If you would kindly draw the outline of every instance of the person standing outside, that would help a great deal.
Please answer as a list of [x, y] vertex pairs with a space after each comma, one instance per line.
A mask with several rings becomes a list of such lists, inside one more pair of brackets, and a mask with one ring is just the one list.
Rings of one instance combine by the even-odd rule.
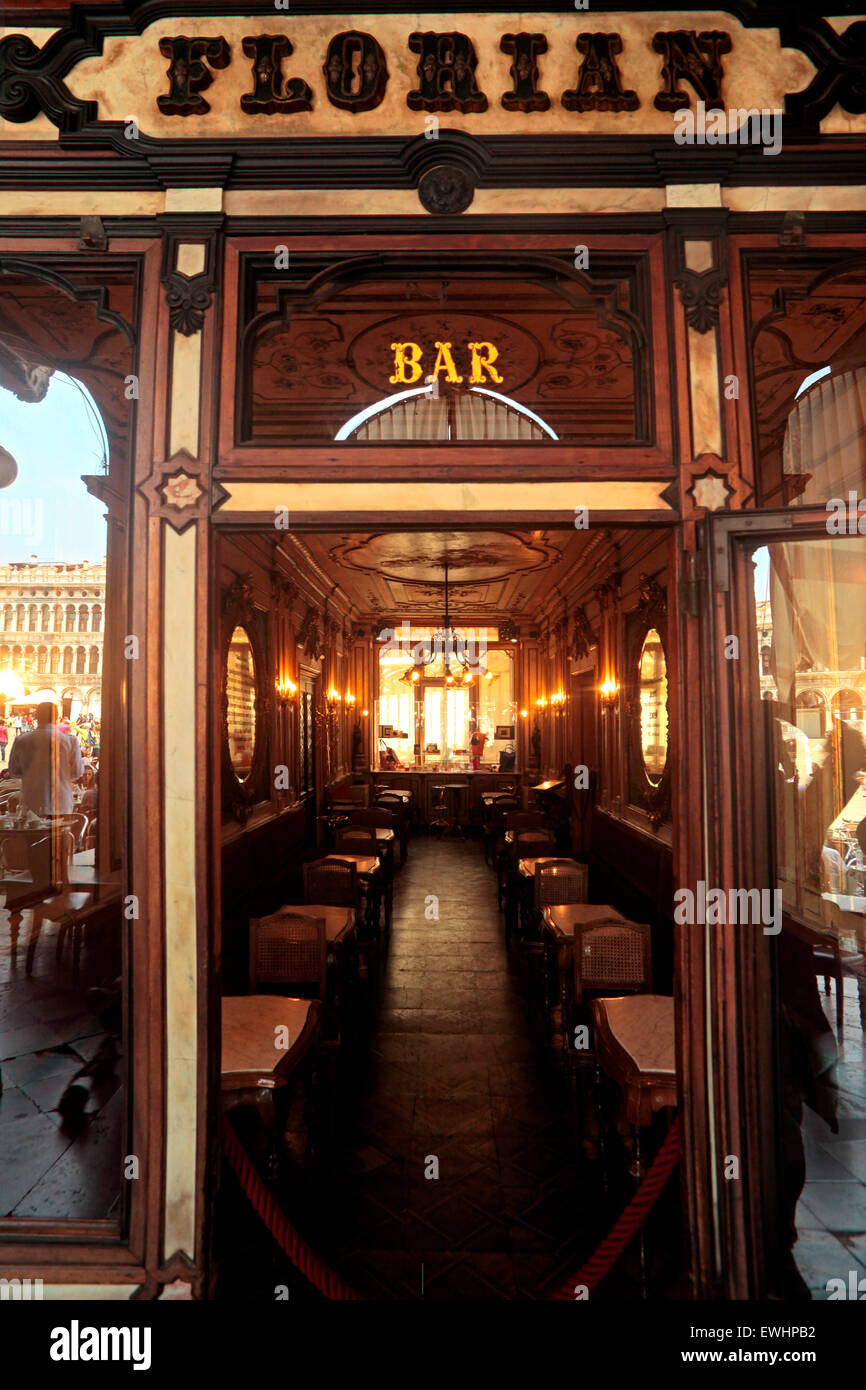
[[8, 728], [4, 719], [0, 723], [0, 759], [5, 764], [7, 755], [8, 733]]
[[20, 808], [37, 814], [64, 815], [74, 812], [73, 784], [81, 780], [84, 769], [80, 746], [76, 737], [56, 727], [57, 709], [51, 702], [43, 702], [36, 710], [37, 726], [35, 730], [19, 734], [13, 745], [9, 760], [9, 772], [21, 778]]
[[476, 727], [471, 736], [470, 743], [470, 763], [473, 771], [477, 770], [481, 759], [483, 756], [484, 747], [487, 740], [487, 734], [481, 731]]

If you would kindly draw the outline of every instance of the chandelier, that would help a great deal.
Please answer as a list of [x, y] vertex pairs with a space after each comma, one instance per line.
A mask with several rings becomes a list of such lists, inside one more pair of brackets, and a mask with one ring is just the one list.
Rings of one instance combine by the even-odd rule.
[[442, 626], [433, 633], [431, 646], [415, 659], [412, 665], [404, 673], [400, 680], [412, 685], [417, 684], [433, 662], [435, 654], [441, 650], [444, 660], [445, 685], [470, 684], [475, 677], [482, 675], [489, 682], [497, 678], [489, 671], [482, 673], [480, 662], [473, 668], [462, 636], [452, 625], [450, 614], [449, 597], [448, 564], [444, 564], [445, 607]]

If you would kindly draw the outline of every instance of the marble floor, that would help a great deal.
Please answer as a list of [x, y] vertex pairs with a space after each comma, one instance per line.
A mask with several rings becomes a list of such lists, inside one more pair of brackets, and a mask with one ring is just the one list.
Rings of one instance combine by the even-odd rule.
[[[98, 1061], [113, 1044], [105, 1020], [88, 1007], [88, 987], [106, 984], [103, 953], [84, 945], [79, 980], [73, 980], [68, 941], [60, 962], [55, 959], [57, 924], [45, 922], [39, 937], [32, 974], [25, 973], [25, 954], [30, 932], [30, 913], [24, 913], [16, 960], [11, 950], [8, 912], [0, 910], [0, 1215], [36, 1218], [104, 1218], [116, 1215], [119, 1206], [122, 1105], [121, 1067], [101, 1068]], [[84, 1087], [82, 1124], [64, 1119], [57, 1107], [71, 1083]], [[96, 1060], [95, 1073], [78, 1075]]]

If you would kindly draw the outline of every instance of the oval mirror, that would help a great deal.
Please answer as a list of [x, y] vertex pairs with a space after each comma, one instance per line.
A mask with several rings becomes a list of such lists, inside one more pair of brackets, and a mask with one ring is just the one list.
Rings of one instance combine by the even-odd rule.
[[666, 765], [668, 746], [667, 675], [666, 659], [660, 633], [652, 627], [645, 636], [639, 659], [640, 724], [641, 751], [646, 777], [654, 787], [660, 783]]
[[238, 781], [243, 782], [250, 774], [254, 749], [256, 716], [255, 709], [256, 693], [255, 670], [252, 646], [247, 631], [241, 626], [235, 626], [228, 647], [226, 685], [227, 707], [227, 730], [230, 760]]

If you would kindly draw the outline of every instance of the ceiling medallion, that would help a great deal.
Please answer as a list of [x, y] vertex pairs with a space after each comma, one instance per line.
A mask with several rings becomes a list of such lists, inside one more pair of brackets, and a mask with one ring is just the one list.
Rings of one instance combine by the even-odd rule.
[[428, 169], [421, 177], [418, 184], [418, 197], [425, 210], [434, 215], [452, 215], [464, 212], [473, 201], [475, 189], [474, 184], [466, 170], [455, 164], [437, 164]]

